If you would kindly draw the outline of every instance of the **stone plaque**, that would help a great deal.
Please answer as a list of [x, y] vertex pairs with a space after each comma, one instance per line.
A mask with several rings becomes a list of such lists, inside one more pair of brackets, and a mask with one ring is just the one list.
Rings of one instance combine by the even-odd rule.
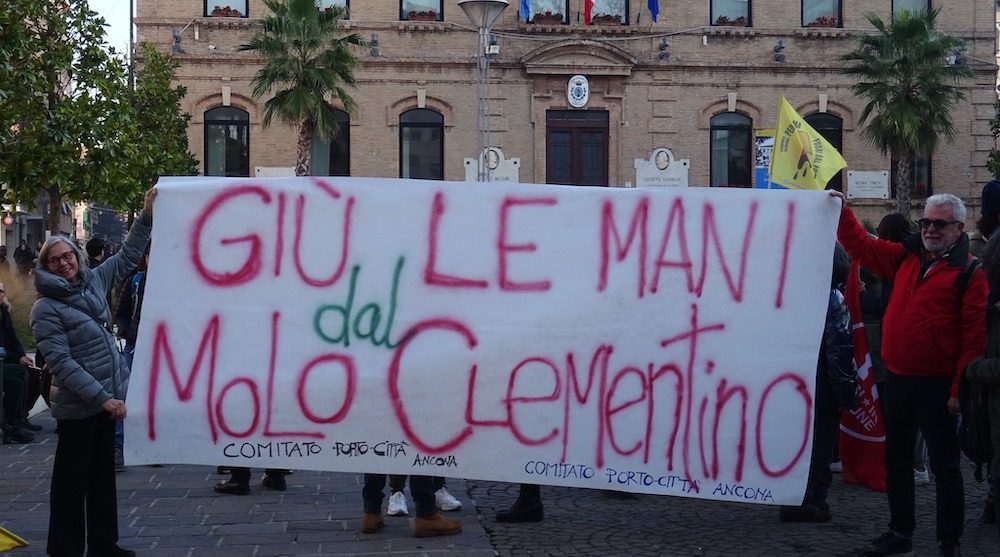
[[889, 171], [847, 171], [847, 186], [846, 197], [849, 199], [889, 199]]
[[255, 177], [282, 177], [295, 176], [295, 167], [275, 167], [257, 166], [255, 169]]
[[[485, 163], [489, 176], [487, 181], [496, 182], [519, 183], [520, 158], [507, 158], [502, 150], [497, 147], [488, 147], [479, 161]], [[478, 171], [477, 160], [473, 158], [464, 158], [465, 174], [466, 181], [478, 181]]]
[[648, 159], [634, 159], [634, 167], [636, 171], [636, 187], [660, 187], [664, 186], [683, 187], [688, 186], [688, 176], [690, 164], [688, 159], [677, 160], [670, 149], [664, 148], [656, 148], [651, 153]]

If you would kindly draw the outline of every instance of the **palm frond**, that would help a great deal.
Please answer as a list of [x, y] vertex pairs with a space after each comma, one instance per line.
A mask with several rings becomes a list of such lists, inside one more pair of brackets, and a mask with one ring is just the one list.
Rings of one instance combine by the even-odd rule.
[[342, 35], [340, 21], [347, 14], [341, 7], [319, 10], [313, 0], [262, 0], [270, 15], [263, 18], [261, 28], [249, 42], [240, 46], [238, 50], [255, 53], [263, 59], [263, 65], [252, 79], [252, 95], [258, 99], [274, 93], [265, 103], [264, 125], [269, 125], [276, 119], [298, 126], [305, 121], [314, 122], [316, 131], [325, 137], [329, 136], [336, 125], [327, 98], [338, 99], [350, 112], [355, 105], [348, 88], [356, 85], [354, 71], [361, 65], [353, 50], [365, 46], [365, 41], [357, 34]]

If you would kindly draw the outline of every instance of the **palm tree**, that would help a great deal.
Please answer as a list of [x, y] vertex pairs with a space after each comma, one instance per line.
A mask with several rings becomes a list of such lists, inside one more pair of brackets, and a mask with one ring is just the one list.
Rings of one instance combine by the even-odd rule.
[[249, 43], [240, 46], [238, 50], [255, 52], [264, 59], [264, 64], [251, 81], [253, 98], [259, 99], [274, 89], [279, 89], [265, 104], [264, 126], [268, 126], [274, 117], [298, 127], [296, 176], [308, 175], [311, 141], [315, 132], [329, 141], [337, 130], [334, 108], [326, 101], [328, 96], [339, 99], [347, 111], [353, 110], [354, 102], [345, 87], [355, 85], [354, 71], [360, 64], [350, 46], [364, 46], [364, 40], [357, 34], [341, 36], [340, 21], [345, 15], [344, 9], [337, 6], [319, 9], [314, 0], [263, 0], [271, 14], [263, 19], [262, 27]]
[[957, 134], [950, 115], [952, 108], [966, 96], [957, 86], [961, 78], [972, 77], [973, 71], [965, 65], [949, 64], [946, 60], [962, 48], [962, 42], [956, 38], [938, 33], [935, 28], [938, 10], [914, 12], [904, 11], [893, 18], [888, 26], [877, 16], [870, 14], [865, 16], [878, 32], [860, 37], [855, 51], [841, 56], [841, 60], [851, 63], [842, 73], [859, 79], [850, 89], [858, 96], [867, 101], [860, 118], [862, 124], [871, 119], [862, 132], [862, 138], [885, 154], [890, 153], [896, 162], [895, 187], [898, 212], [908, 216], [910, 208], [910, 168], [917, 155], [930, 156], [940, 137], [952, 138]]

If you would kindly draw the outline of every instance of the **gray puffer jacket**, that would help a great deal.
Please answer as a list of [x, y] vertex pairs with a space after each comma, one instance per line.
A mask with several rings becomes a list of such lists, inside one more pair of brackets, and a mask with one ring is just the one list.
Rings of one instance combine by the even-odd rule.
[[[56, 419], [83, 419], [100, 413], [104, 402], [113, 398], [124, 399], [128, 387], [129, 369], [111, 332], [91, 316], [88, 311], [105, 323], [112, 322], [107, 300], [109, 290], [135, 269], [143, 256], [151, 233], [151, 216], [144, 211], [133, 225], [121, 250], [93, 270], [81, 264], [79, 281], [72, 282], [47, 271], [40, 264], [35, 270], [35, 285], [39, 295], [31, 310], [30, 323], [39, 350], [43, 355], [53, 378], [50, 394], [51, 412]], [[77, 250], [78, 261], [81, 253]]]

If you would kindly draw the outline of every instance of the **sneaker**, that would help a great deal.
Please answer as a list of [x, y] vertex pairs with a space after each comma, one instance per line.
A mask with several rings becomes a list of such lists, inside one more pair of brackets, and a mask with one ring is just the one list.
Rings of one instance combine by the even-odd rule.
[[415, 529], [414, 534], [416, 538], [421, 538], [441, 536], [457, 534], [462, 532], [462, 525], [459, 521], [448, 519], [439, 513], [426, 517], [422, 517], [418, 516], [415, 520]]
[[835, 460], [830, 465], [830, 471], [833, 473], [842, 473], [843, 469], [842, 460]]
[[389, 500], [386, 514], [389, 516], [404, 516], [408, 515], [408, 510], [405, 496], [402, 491], [398, 491], [391, 494]]
[[913, 555], [912, 544], [912, 540], [901, 537], [892, 532], [887, 532], [876, 538], [875, 538], [863, 552], [863, 557], [910, 557]]
[[930, 482], [930, 477], [928, 469], [924, 468], [924, 470], [914, 469], [914, 486], [926, 485]]
[[437, 507], [444, 511], [456, 511], [461, 510], [462, 504], [458, 499], [451, 495], [445, 487], [442, 487], [435, 492], [435, 500]]
[[385, 526], [383, 517], [379, 514], [373, 513], [364, 513], [362, 521], [362, 533], [367, 533], [369, 534], [377, 532]]
[[939, 557], [960, 557], [960, 544], [955, 541], [941, 541], [939, 544]]

